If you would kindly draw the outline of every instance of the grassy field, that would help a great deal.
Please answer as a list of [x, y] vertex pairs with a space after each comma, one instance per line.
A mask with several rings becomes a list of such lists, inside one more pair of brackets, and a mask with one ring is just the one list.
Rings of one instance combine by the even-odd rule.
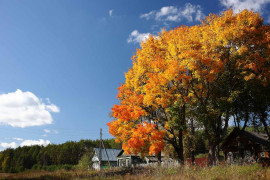
[[101, 172], [89, 171], [78, 171], [80, 170], [72, 171], [66, 171], [62, 170], [54, 172], [42, 171], [31, 171], [15, 174], [0, 174], [0, 179], [116, 179], [131, 179], [129, 180], [147, 179], [151, 180], [158, 179], [173, 179], [186, 180], [191, 179], [208, 180], [233, 180], [244, 179], [242, 180], [251, 179], [270, 179], [270, 168], [263, 168], [257, 165], [247, 166], [249, 165], [241, 166], [234, 165], [230, 166], [220, 166], [200, 168], [198, 167], [187, 167], [189, 166], [174, 168], [165, 168], [161, 167], [153, 168], [144, 168], [140, 167], [136, 168], [122, 169], [118, 168], [102, 170]]

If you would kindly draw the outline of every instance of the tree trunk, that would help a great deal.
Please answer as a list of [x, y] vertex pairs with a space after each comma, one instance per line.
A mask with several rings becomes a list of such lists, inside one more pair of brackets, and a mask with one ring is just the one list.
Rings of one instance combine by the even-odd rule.
[[215, 165], [215, 155], [216, 145], [213, 145], [215, 144], [211, 142], [211, 144], [209, 141], [209, 151], [208, 155], [209, 159], [209, 166], [211, 166]]
[[265, 132], [268, 136], [268, 139], [270, 139], [270, 135], [268, 130], [268, 126], [266, 122], [266, 118], [264, 117], [268, 117], [267, 116], [265, 112], [261, 112], [260, 116], [260, 120], [263, 124]]
[[220, 149], [218, 144], [216, 147], [216, 163], [217, 165], [220, 161], [220, 154], [219, 156], [220, 152]]
[[[193, 119], [192, 118], [191, 121], [191, 134], [194, 141], [195, 132], [194, 123]], [[191, 154], [191, 159], [192, 165], [195, 165], [195, 152], [193, 148], [192, 147]]]
[[242, 131], [244, 131], [247, 125], [247, 123], [249, 120], [249, 112], [247, 110], [245, 113], [245, 121], [243, 126]]
[[161, 166], [161, 150], [157, 155], [158, 162], [158, 166]]
[[195, 152], [193, 150], [191, 153], [191, 157], [192, 165], [195, 165]]
[[181, 164], [184, 165], [184, 161], [183, 148], [183, 135], [181, 134], [183, 134], [182, 130], [179, 130], [178, 143], [179, 148], [178, 153], [177, 151], [178, 157], [179, 159]]
[[185, 105], [184, 105], [180, 107], [179, 116], [180, 124], [180, 128], [178, 132], [179, 132], [178, 137], [178, 144], [179, 150], [177, 152], [178, 157], [181, 164], [184, 165], [184, 161], [183, 148], [183, 130], [185, 126], [185, 117], [186, 119], [185, 112]]
[[179, 147], [178, 144], [174, 143], [172, 144], [177, 155], [177, 158], [180, 163], [183, 164], [184, 160], [183, 152], [183, 148]]

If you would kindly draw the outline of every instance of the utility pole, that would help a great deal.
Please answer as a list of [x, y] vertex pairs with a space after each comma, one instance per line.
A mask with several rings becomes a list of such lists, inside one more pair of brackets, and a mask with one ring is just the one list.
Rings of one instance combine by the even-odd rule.
[[106, 154], [109, 167], [111, 167], [109, 160], [109, 157], [106, 149], [103, 142], [102, 137], [102, 128], [100, 128], [100, 138], [99, 153], [99, 165], [101, 170], [102, 164], [102, 145], [104, 149], [104, 150]]
[[101, 170], [102, 160], [102, 128], [100, 128], [100, 138], [99, 151], [99, 166]]
[[106, 154], [108, 163], [109, 165], [109, 167], [111, 167], [108, 154], [103, 142], [102, 140], [102, 144]]

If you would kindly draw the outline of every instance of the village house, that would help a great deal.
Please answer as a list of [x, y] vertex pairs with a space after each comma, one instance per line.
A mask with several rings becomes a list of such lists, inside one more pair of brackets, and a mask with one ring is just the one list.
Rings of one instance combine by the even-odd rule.
[[261, 157], [265, 158], [269, 158], [270, 144], [267, 134], [254, 132], [244, 131], [243, 131], [238, 128], [234, 128], [233, 130], [225, 140], [221, 146], [221, 148], [223, 151], [227, 162], [232, 163], [238, 158], [239, 159], [240, 158], [243, 162], [244, 160], [249, 161], [255, 161], [259, 158]]
[[[122, 149], [117, 156], [117, 166], [122, 167], [129, 167], [134, 166], [140, 164], [145, 164], [158, 163], [158, 159], [157, 156], [146, 156], [143, 158], [142, 158], [138, 155], [130, 154], [130, 155], [125, 153]], [[164, 156], [162, 153], [161, 158], [161, 162], [163, 162], [165, 161]], [[172, 162], [172, 159], [168, 159], [171, 160]]]
[[[92, 164], [93, 169], [98, 170], [100, 170], [102, 168], [109, 167], [113, 167], [117, 166], [117, 156], [121, 150], [122, 149], [101, 149], [101, 160], [99, 158], [99, 148], [94, 148], [94, 155], [92, 159], [93, 165]], [[101, 161], [101, 166], [100, 167], [100, 163]]]

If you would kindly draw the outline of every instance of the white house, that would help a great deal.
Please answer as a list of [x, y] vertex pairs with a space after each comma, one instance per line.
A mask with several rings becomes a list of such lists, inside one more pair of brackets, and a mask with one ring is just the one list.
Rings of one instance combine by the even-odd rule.
[[[96, 170], [100, 170], [100, 168], [102, 168], [108, 167], [110, 163], [111, 168], [112, 167], [117, 166], [117, 155], [120, 153], [121, 149], [106, 149], [106, 152], [105, 149], [101, 149], [101, 155], [102, 155], [101, 159], [100, 161], [99, 159], [99, 148], [94, 148], [94, 155], [92, 159], [93, 164], [92, 167]], [[101, 160], [101, 167], [100, 166], [100, 162]]]

